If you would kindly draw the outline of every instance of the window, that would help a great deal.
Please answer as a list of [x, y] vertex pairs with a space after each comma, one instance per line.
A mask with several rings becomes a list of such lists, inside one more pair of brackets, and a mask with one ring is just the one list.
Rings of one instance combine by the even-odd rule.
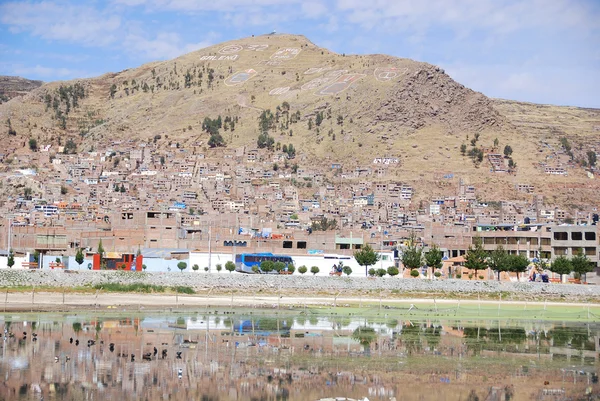
[[567, 255], [567, 248], [563, 247], [555, 247], [554, 250], [554, 254], [558, 256], [563, 256]]
[[582, 232], [572, 232], [571, 235], [571, 239], [574, 241], [581, 241], [583, 237]]
[[568, 240], [568, 236], [567, 232], [554, 232], [554, 240], [561, 241], [566, 241]]
[[297, 248], [300, 249], [306, 249], [307, 245], [306, 241], [298, 241], [297, 244]]
[[586, 247], [585, 250], [585, 255], [588, 256], [595, 256], [596, 254], [596, 248], [592, 247]]
[[350, 245], [348, 244], [339, 244], [339, 249], [350, 249]]
[[546, 245], [546, 246], [551, 244], [551, 242], [550, 238], [542, 238], [541, 241], [541, 245]]
[[293, 248], [293, 242], [291, 241], [283, 241], [283, 248], [289, 249]]
[[530, 238], [529, 240], [531, 245], [538, 245], [538, 238]]
[[596, 233], [594, 232], [585, 232], [585, 240], [588, 241], [595, 241], [596, 239]]

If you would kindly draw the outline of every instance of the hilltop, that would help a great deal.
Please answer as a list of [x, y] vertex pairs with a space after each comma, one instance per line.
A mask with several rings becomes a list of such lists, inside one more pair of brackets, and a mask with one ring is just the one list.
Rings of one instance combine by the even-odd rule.
[[21, 96], [43, 85], [43, 82], [38, 80], [30, 80], [25, 78], [13, 76], [0, 76], [0, 104], [6, 102], [11, 99], [17, 96]]
[[[441, 68], [426, 63], [383, 55], [352, 55], [338, 54], [317, 46], [301, 35], [265, 35], [227, 42], [199, 50], [168, 61], [149, 63], [136, 68], [88, 79], [48, 83], [0, 106], [0, 117], [3, 122], [10, 120], [10, 127], [0, 130], [0, 137], [9, 153], [29, 152], [24, 144], [33, 137], [40, 144], [64, 145], [70, 138], [80, 150], [95, 150], [124, 139], [155, 143], [166, 149], [175, 144], [206, 153], [207, 157], [219, 157], [220, 148], [210, 149], [206, 120], [221, 117], [220, 133], [226, 148], [256, 147], [260, 131], [266, 131], [276, 145], [293, 144], [298, 162], [326, 171], [332, 162], [342, 163], [345, 170], [372, 163], [373, 158], [395, 158], [400, 162], [388, 168], [387, 178], [412, 183], [422, 199], [443, 193], [447, 186], [456, 185], [459, 178], [477, 186], [482, 199], [519, 198], [514, 189], [517, 183], [534, 184], [540, 193], [559, 203], [583, 204], [593, 199], [599, 188], [596, 180], [590, 180], [582, 164], [572, 163], [584, 157], [587, 151], [600, 149], [600, 112], [596, 110], [534, 105], [491, 99], [456, 82]], [[488, 153], [502, 153], [507, 144], [512, 150], [511, 158], [517, 167], [508, 168], [509, 158], [502, 160], [508, 173], [493, 173], [487, 158]], [[569, 167], [568, 177], [544, 174], [543, 164]], [[572, 157], [565, 159], [562, 138], [569, 140]], [[568, 186], [577, 190], [577, 197], [562, 190]]]

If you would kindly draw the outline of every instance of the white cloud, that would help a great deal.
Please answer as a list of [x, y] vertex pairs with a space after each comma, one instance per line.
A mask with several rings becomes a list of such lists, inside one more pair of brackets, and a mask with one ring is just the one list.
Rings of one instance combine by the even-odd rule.
[[327, 14], [328, 10], [326, 6], [323, 3], [314, 1], [307, 1], [302, 3], [301, 8], [302, 13], [309, 18], [319, 18]]
[[257, 11], [263, 7], [286, 6], [296, 3], [302, 3], [302, 0], [216, 0], [212, 1], [206, 0], [113, 0], [113, 4], [132, 6], [144, 5], [149, 11], [176, 11], [201, 12], [210, 11], [233, 12], [245, 11], [252, 9]]
[[170, 59], [214, 44], [213, 41], [217, 36], [214, 32], [207, 35], [205, 40], [195, 43], [183, 43], [182, 39], [177, 33], [167, 32], [157, 33], [154, 39], [149, 39], [142, 35], [134, 34], [128, 35], [124, 41], [124, 46], [129, 49], [135, 54], [140, 55], [147, 59]]
[[[144, 60], [165, 59], [176, 57], [187, 52], [211, 45], [216, 36], [213, 32], [208, 34], [205, 39], [195, 43], [186, 43], [178, 33], [169, 31], [149, 32], [142, 22], [134, 20], [123, 21], [121, 16], [113, 13], [95, 9], [89, 6], [81, 6], [64, 3], [43, 2], [39, 3], [23, 3], [13, 2], [0, 5], [0, 21], [9, 26], [13, 33], [27, 32], [34, 36], [48, 40], [72, 43], [90, 47], [115, 48], [129, 55], [141, 56]], [[144, 3], [144, 0], [119, 0], [124, 4], [134, 5]], [[66, 71], [56, 71], [58, 76], [66, 75]]]
[[107, 14], [89, 7], [46, 2], [36, 3], [22, 3], [12, 2], [0, 5], [0, 21], [4, 24], [8, 25], [12, 33], [28, 32], [35, 36], [50, 40], [65, 41], [90, 46], [105, 46], [117, 40], [117, 33], [121, 26], [121, 18], [116, 15]]
[[13, 64], [9, 68], [10, 74], [30, 78], [28, 77], [43, 78], [50, 78], [54, 79], [59, 78], [65, 79], [80, 78], [85, 78], [97, 75], [97, 74], [75, 69], [46, 67], [41, 65], [27, 66]]
[[393, 27], [400, 32], [419, 28], [442, 27], [465, 30], [488, 29], [488, 33], [503, 34], [523, 29], [534, 28], [562, 29], [567, 28], [586, 33], [599, 27], [598, 14], [594, 15], [590, 7], [583, 1], [556, 0], [552, 1], [538, 0], [512, 0], [500, 2], [493, 0], [422, 0], [418, 1], [400, 0], [338, 0], [336, 5], [338, 10], [348, 13], [350, 20], [368, 29], [379, 27]]

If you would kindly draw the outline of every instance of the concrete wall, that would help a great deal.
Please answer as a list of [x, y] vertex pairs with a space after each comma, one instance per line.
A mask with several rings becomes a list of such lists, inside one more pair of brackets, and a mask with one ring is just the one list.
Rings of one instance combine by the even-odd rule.
[[[14, 257], [14, 261], [15, 263], [12, 267], [12, 269], [23, 269], [23, 268], [22, 264], [30, 259], [28, 254], [24, 257]], [[0, 256], [0, 269], [5, 269], [10, 268], [7, 266], [8, 258], [9, 257], [4, 256]]]
[[[313, 266], [319, 267], [319, 272], [316, 276], [328, 276], [332, 268], [333, 264], [338, 264], [341, 260], [344, 265], [352, 267], [352, 276], [365, 275], [364, 267], [360, 266], [352, 256], [350, 259], [325, 259], [323, 255], [306, 255], [304, 256], [292, 256], [296, 270], [295, 275], [300, 273], [297, 272], [298, 267], [305, 265], [308, 269], [307, 275], [312, 275], [309, 269]], [[210, 260], [211, 273], [217, 273], [216, 268], [216, 264], [221, 264], [223, 268], [220, 274], [230, 274], [224, 268], [226, 261], [234, 261], [234, 256], [230, 253], [226, 254], [222, 253], [212, 253]], [[190, 252], [190, 262], [188, 268], [192, 271], [190, 267], [197, 263], [199, 267], [198, 273], [206, 274], [203, 268], [209, 266], [209, 253]], [[370, 266], [376, 269], [381, 268], [386, 269], [394, 264], [393, 257], [393, 252], [386, 252], [382, 255], [388, 256], [386, 261], [379, 261], [375, 266]]]

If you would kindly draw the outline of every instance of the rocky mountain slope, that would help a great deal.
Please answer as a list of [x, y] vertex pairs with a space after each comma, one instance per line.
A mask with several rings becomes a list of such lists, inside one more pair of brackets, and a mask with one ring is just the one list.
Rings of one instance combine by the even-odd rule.
[[[544, 143], [559, 151], [561, 136], [572, 137], [580, 143], [583, 151], [600, 147], [595, 126], [600, 126], [599, 115], [593, 113], [574, 131], [553, 128], [552, 112], [529, 115], [529, 119], [547, 115], [539, 130], [531, 130], [535, 123], [524, 123], [520, 111], [524, 108], [509, 102], [493, 100], [456, 82], [440, 68], [426, 63], [382, 55], [351, 55], [337, 54], [315, 45], [303, 36], [285, 35], [265, 35], [219, 44], [168, 61], [151, 63], [132, 69], [88, 79], [48, 83], [28, 94], [0, 106], [0, 122], [11, 121], [0, 132], [0, 139], [6, 143], [8, 152], [27, 152], [26, 141], [34, 137], [39, 144], [64, 145], [70, 138], [83, 150], [96, 149], [117, 140], [154, 142], [166, 148], [175, 143], [217, 156], [220, 148], [210, 149], [210, 135], [205, 129], [205, 118], [224, 120], [220, 133], [227, 148], [256, 147], [259, 134], [265, 130], [275, 143], [293, 144], [297, 151], [297, 161], [324, 170], [335, 160], [349, 170], [360, 165], [371, 165], [375, 157], [399, 158], [400, 163], [389, 169], [388, 178], [413, 183], [425, 196], [440, 194], [460, 178], [477, 185], [483, 198], [514, 197], [515, 183], [535, 183], [542, 193], [549, 195], [539, 183], [554, 185], [580, 183], [584, 202], [598, 187], [580, 167], [569, 172], [569, 178], [545, 175], [539, 163], [556, 162]], [[486, 159], [489, 152], [501, 152], [507, 144], [513, 149], [512, 157], [517, 167], [509, 174], [493, 174]], [[461, 146], [482, 150], [480, 161], [461, 152]], [[451, 180], [440, 182], [441, 176], [453, 176]]]
[[43, 81], [33, 80], [29, 80], [21, 77], [11, 76], [0, 76], [0, 104], [6, 102], [11, 99], [17, 96], [21, 96], [43, 85]]

